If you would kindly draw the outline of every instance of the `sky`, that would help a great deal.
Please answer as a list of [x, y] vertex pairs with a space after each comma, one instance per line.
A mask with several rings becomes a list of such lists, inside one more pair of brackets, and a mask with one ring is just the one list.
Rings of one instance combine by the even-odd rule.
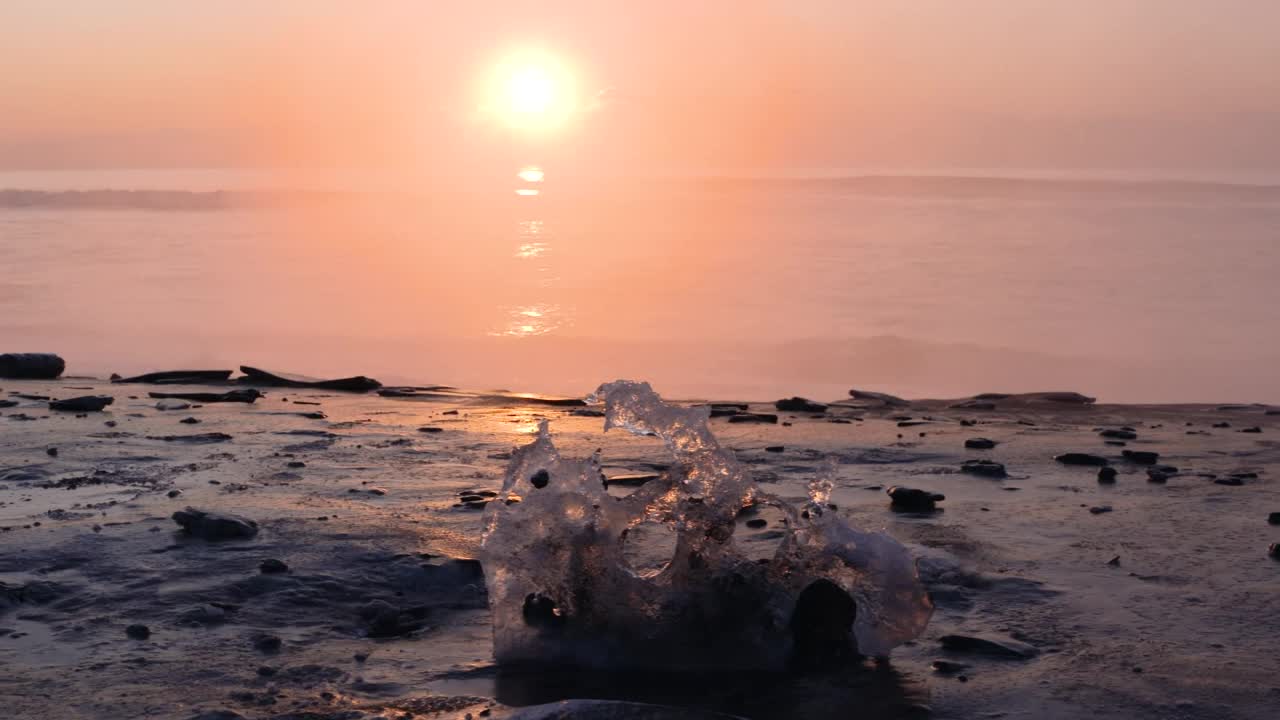
[[[928, 169], [963, 168], [1262, 170], [1280, 169], [1280, 42], [1280, 4], [1272, 0], [883, 0], [656, 0], [644, 3], [602, 0], [436, 2], [307, 0], [184, 2], [153, 0], [6, 0], [0, 4], [0, 169], [138, 167], [322, 167], [427, 168], [444, 174], [505, 159], [530, 147], [586, 172], [622, 168], [704, 172], [801, 168]], [[513, 127], [495, 112], [493, 74], [506, 58], [531, 51], [563, 68], [574, 107], [570, 120], [550, 131]]]

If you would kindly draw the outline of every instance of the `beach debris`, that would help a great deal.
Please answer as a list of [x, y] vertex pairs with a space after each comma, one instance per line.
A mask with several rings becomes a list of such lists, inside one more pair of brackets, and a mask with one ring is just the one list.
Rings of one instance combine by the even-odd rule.
[[[535, 441], [513, 452], [501, 492], [485, 511], [481, 556], [493, 619], [495, 660], [500, 664], [578, 665], [597, 668], [730, 669], [781, 669], [790, 664], [843, 657], [855, 651], [880, 657], [923, 631], [933, 611], [909, 552], [887, 534], [859, 532], [828, 507], [834, 466], [810, 483], [810, 499], [800, 509], [761, 491], [730, 449], [722, 446], [709, 429], [709, 408], [667, 404], [645, 383], [621, 381], [602, 386], [594, 396], [606, 403], [605, 427], [660, 437], [675, 458], [669, 470], [621, 499], [608, 495], [603, 485], [599, 453], [583, 459], [563, 457], [554, 445], [545, 420]], [[759, 562], [748, 557], [733, 539], [739, 511], [754, 504], [776, 507], [786, 518], [776, 554]], [[661, 569], [633, 569], [623, 548], [640, 523], [663, 525], [674, 534], [674, 550]]]
[[114, 403], [114, 397], [108, 396], [83, 396], [50, 401], [48, 406], [51, 410], [71, 412], [100, 412], [107, 406]]
[[174, 512], [172, 518], [187, 534], [207, 540], [213, 541], [233, 539], [250, 539], [258, 533], [258, 524], [254, 521], [237, 515], [200, 510], [188, 506], [185, 510]]
[[66, 365], [64, 360], [56, 354], [44, 353], [5, 353], [0, 355], [0, 377], [15, 379], [55, 379], [62, 375]]
[[334, 379], [316, 379], [303, 376], [272, 372], [248, 366], [240, 366], [240, 370], [244, 375], [238, 382], [264, 386], [324, 389], [354, 392], [366, 392], [382, 388], [382, 383], [366, 376], [357, 376]]
[[1122, 457], [1131, 462], [1144, 465], [1155, 465], [1159, 460], [1159, 453], [1150, 451], [1122, 450]]
[[963, 473], [984, 477], [1001, 479], [1009, 476], [1004, 465], [994, 461], [986, 459], [975, 459], [963, 462], [959, 470]]
[[1054, 460], [1064, 465], [1087, 466], [1104, 466], [1110, 464], [1106, 458], [1088, 453], [1071, 452], [1055, 456]]
[[284, 562], [278, 559], [272, 558], [268, 558], [261, 561], [259, 565], [259, 571], [263, 574], [276, 574], [287, 573], [290, 567]]
[[990, 439], [978, 437], [978, 438], [965, 439], [964, 447], [968, 449], [994, 449], [998, 443]]
[[987, 636], [973, 636], [952, 634], [941, 636], [940, 642], [944, 650], [957, 653], [973, 654], [1012, 659], [1029, 659], [1039, 654], [1039, 650], [1032, 646], [1012, 639]]
[[1098, 484], [1114, 484], [1117, 478], [1118, 472], [1115, 467], [1105, 466], [1099, 469], [1097, 477]]
[[172, 411], [189, 409], [192, 404], [184, 400], [180, 400], [175, 398], [166, 398], [158, 401], [154, 407], [159, 410], [164, 411]]
[[1104, 429], [1098, 432], [1100, 437], [1116, 440], [1133, 440], [1138, 438], [1136, 431], [1124, 429]]
[[209, 432], [184, 435], [148, 436], [148, 439], [170, 442], [185, 442], [197, 444], [203, 444], [229, 441], [233, 439], [231, 435], [219, 432]]
[[174, 370], [148, 373], [126, 378], [116, 374], [110, 375], [110, 382], [115, 383], [164, 384], [218, 384], [228, 380], [233, 370]]
[[796, 396], [791, 398], [779, 400], [773, 403], [777, 411], [785, 412], [826, 413], [828, 405], [820, 403], [801, 397]]
[[252, 404], [263, 395], [257, 389], [238, 389], [222, 393], [184, 392], [171, 393], [155, 392], [148, 393], [152, 399], [171, 399], [184, 400], [199, 403], [209, 403], [236, 402]]
[[855, 389], [850, 389], [849, 392], [850, 397], [856, 400], [862, 400], [878, 402], [887, 407], [908, 407], [912, 404], [909, 401], [889, 394]]
[[886, 491], [891, 499], [891, 505], [894, 509], [912, 512], [933, 512], [936, 508], [936, 503], [945, 500], [945, 495], [915, 488], [899, 486], [892, 486]]
[[739, 412], [728, 417], [728, 422], [733, 423], [752, 423], [775, 424], [779, 421], [776, 414], [764, 413]]

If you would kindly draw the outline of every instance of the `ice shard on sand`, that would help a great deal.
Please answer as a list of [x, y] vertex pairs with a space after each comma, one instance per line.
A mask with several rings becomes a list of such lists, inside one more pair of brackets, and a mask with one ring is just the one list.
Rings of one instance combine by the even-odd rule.
[[[810, 482], [810, 500], [799, 509], [759, 489], [728, 448], [722, 447], [710, 430], [708, 409], [667, 404], [645, 383], [620, 381], [600, 386], [595, 398], [605, 403], [605, 427], [660, 437], [674, 457], [669, 470], [622, 499], [607, 494], [598, 452], [589, 458], [565, 458], [555, 447], [544, 420], [537, 439], [513, 453], [499, 497], [485, 510], [482, 555], [493, 619], [495, 659], [502, 665], [561, 665], [602, 669], [778, 670], [794, 664], [824, 663], [855, 655], [886, 656], [892, 648], [923, 633], [933, 611], [908, 550], [885, 533], [860, 531], [847, 523], [827, 504], [833, 482], [824, 474]], [[751, 558], [734, 542], [738, 514], [771, 505], [786, 518], [782, 537], [773, 557]], [[646, 572], [630, 565], [624, 549], [628, 535], [641, 525], [657, 523], [675, 531], [674, 554], [662, 569]]]

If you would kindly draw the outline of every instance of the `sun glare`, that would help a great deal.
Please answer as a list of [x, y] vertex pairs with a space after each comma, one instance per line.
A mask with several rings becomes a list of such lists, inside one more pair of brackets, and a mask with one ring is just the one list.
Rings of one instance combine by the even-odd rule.
[[564, 124], [574, 112], [576, 100], [573, 80], [565, 65], [554, 57], [545, 53], [522, 52], [510, 55], [497, 65], [489, 106], [502, 122], [517, 130], [538, 131], [553, 129]]

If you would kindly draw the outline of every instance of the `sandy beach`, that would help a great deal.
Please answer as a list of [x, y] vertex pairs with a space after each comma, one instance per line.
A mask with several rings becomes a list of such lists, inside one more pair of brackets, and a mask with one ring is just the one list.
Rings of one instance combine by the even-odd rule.
[[[1074, 404], [1034, 398], [916, 401], [905, 407], [847, 397], [819, 412], [779, 412], [772, 401], [750, 403], [749, 412], [777, 415], [777, 423], [713, 418], [712, 429], [769, 492], [798, 502], [825, 460], [836, 461], [835, 506], [857, 528], [885, 530], [910, 548], [936, 609], [925, 635], [883, 659], [835, 671], [770, 676], [500, 671], [493, 662], [489, 610], [477, 555], [482, 509], [496, 491], [513, 447], [529, 442], [545, 418], [559, 447], [581, 456], [601, 448], [606, 476], [631, 476], [609, 489], [623, 495], [671, 461], [659, 440], [603, 431], [596, 409], [480, 393], [413, 394], [408, 397], [271, 387], [255, 403], [168, 403], [147, 393], [225, 392], [235, 387], [116, 384], [94, 379], [0, 381], [0, 519], [0, 704], [12, 718], [387, 718], [544, 717], [519, 708], [578, 697], [678, 705], [664, 714], [628, 714], [630, 705], [575, 706], [573, 717], [701, 717], [704, 712], [752, 718], [829, 717], [933, 717], [1264, 718], [1280, 703], [1280, 667], [1272, 640], [1280, 633], [1280, 562], [1267, 555], [1280, 530], [1268, 517], [1279, 510], [1280, 418], [1266, 406]], [[239, 515], [258, 524], [254, 537], [213, 542], [181, 532], [171, 514], [188, 508]], [[895, 485], [945, 494], [934, 512], [895, 512], [885, 491]], [[779, 519], [742, 517], [734, 541], [768, 554]], [[112, 395], [103, 412], [51, 412], [47, 399]], [[1117, 471], [1113, 484], [1100, 482], [1095, 457], [1058, 458], [1068, 452], [1097, 456]]]

